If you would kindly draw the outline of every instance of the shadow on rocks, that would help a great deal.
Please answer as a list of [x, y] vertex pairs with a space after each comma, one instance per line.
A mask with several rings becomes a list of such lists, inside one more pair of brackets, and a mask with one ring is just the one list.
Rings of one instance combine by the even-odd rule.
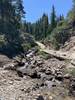
[[44, 100], [43, 96], [41, 95], [39, 96], [38, 97], [36, 100]]

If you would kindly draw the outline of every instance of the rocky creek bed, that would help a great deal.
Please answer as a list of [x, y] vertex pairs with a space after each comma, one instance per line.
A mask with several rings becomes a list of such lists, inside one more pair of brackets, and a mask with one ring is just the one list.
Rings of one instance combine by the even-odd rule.
[[[53, 57], [49, 55], [47, 59], [42, 58], [40, 53], [40, 55], [37, 54], [36, 50], [32, 50], [28, 52], [25, 57], [20, 58], [22, 59], [15, 58], [10, 60], [5, 56], [1, 55], [0, 59], [1, 59], [0, 75], [0, 100], [75, 100], [75, 77], [70, 74], [69, 72], [65, 71], [68, 67], [67, 61], [60, 60]], [[8, 59], [4, 61], [3, 60], [4, 58]]]

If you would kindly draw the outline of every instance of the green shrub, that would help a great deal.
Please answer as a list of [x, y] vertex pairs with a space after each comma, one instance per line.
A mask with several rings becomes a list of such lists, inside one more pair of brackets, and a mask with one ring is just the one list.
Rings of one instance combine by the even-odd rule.
[[31, 47], [31, 44], [27, 43], [25, 44], [24, 42], [22, 45], [24, 51], [28, 51]]
[[70, 73], [71, 75], [75, 77], [75, 68], [73, 68]]
[[4, 35], [0, 35], [0, 48], [4, 47], [2, 46], [6, 44], [5, 38]]
[[62, 45], [66, 42], [69, 37], [69, 33], [66, 29], [66, 24], [61, 24], [63, 25], [58, 25], [52, 32], [50, 36], [51, 43], [52, 43], [55, 49], [59, 49], [61, 45]]
[[42, 51], [39, 51], [38, 54], [39, 56], [46, 60], [52, 57], [48, 54]]
[[29, 34], [28, 33], [24, 33], [21, 35], [22, 41], [21, 39], [22, 43], [21, 45], [22, 47], [24, 52], [27, 51], [33, 47], [37, 46], [36, 45], [34, 38]]
[[64, 70], [64, 74], [68, 74], [74, 77], [75, 77], [75, 68], [67, 68], [65, 69]]

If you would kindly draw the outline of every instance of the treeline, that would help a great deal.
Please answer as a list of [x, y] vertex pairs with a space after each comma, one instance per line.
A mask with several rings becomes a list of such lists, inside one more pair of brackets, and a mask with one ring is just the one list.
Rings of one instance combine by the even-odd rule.
[[45, 40], [50, 41], [50, 42], [54, 47], [55, 49], [59, 49], [60, 47], [60, 46], [64, 45], [64, 44], [71, 35], [75, 35], [74, 34], [73, 30], [74, 32], [75, 22], [75, 0], [73, 0], [73, 4], [72, 8], [68, 13], [66, 18], [65, 19], [62, 13], [60, 16], [57, 16], [56, 13], [55, 8], [56, 7], [52, 6], [52, 10], [49, 18], [48, 19], [48, 15], [44, 13], [43, 15], [39, 20], [32, 24], [30, 23], [24, 22], [24, 32], [27, 32], [32, 34], [33, 36], [34, 34], [35, 39], [38, 40]]
[[56, 15], [55, 8], [56, 7], [52, 6], [52, 11], [50, 17], [50, 19], [47, 14], [44, 13], [42, 17], [37, 21], [34, 23], [32, 23], [32, 24], [25, 21], [24, 24], [24, 32], [26, 32], [30, 33], [35, 36], [36, 41], [37, 40], [40, 40], [46, 38], [50, 33], [51, 35], [51, 33], [53, 30], [57, 25], [57, 23], [58, 23], [63, 20], [64, 20], [64, 16], [62, 15], [61, 14], [58, 18]]

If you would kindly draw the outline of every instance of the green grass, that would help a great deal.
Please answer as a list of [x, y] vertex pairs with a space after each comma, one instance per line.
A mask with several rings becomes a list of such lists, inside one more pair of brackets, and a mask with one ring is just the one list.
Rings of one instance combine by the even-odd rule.
[[51, 58], [51, 56], [43, 51], [40, 50], [38, 53], [38, 55], [40, 55], [43, 59], [47, 60], [47, 59]]
[[68, 73], [69, 74], [74, 77], [75, 77], [75, 68], [68, 68], [70, 69], [65, 69], [64, 72], [66, 75]]

